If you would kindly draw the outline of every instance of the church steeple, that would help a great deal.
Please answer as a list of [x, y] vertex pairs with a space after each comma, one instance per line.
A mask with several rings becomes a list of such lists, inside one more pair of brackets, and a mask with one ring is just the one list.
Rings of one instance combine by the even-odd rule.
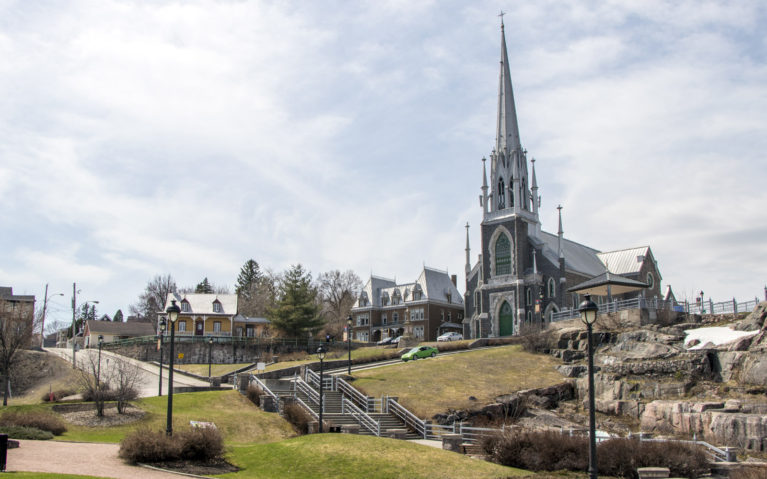
[[501, 21], [501, 52], [497, 108], [497, 125], [494, 149], [491, 154], [490, 193], [491, 201], [488, 206], [489, 212], [504, 211], [513, 214], [528, 213], [532, 212], [530, 200], [530, 186], [526, 156], [526, 151], [522, 148], [521, 144], [505, 37], [505, 26]]

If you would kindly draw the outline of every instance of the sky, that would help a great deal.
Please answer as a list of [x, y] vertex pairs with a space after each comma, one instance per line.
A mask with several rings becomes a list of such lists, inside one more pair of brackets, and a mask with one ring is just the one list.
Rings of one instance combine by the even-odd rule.
[[353, 270], [364, 280], [372, 274], [410, 282], [425, 265], [457, 274], [460, 290], [464, 290], [465, 224], [469, 222], [473, 263], [479, 253], [481, 162], [494, 145], [500, 47], [499, 11], [503, 11], [522, 144], [536, 160], [543, 230], [557, 232], [556, 205], [562, 204], [565, 237], [604, 251], [650, 244], [664, 278], [681, 300], [703, 292], [715, 300], [762, 298], [767, 280], [767, 160], [767, 7], [760, 1], [416, 1], [412, 0], [340, 1], [0, 1], [0, 285], [14, 287], [14, 294], [34, 294], [42, 306], [45, 283], [50, 288], [49, 319], [71, 320], [72, 283], [77, 283], [77, 302], [98, 301], [99, 314], [128, 309], [154, 275], [171, 273], [179, 286], [193, 286], [203, 279], [233, 289], [240, 267], [250, 258], [277, 273], [299, 262], [315, 275], [332, 269]]

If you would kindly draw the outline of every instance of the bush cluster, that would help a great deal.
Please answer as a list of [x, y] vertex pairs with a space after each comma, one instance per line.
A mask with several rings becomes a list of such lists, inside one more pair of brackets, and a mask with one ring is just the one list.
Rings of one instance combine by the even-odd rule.
[[57, 416], [45, 412], [35, 411], [7, 411], [0, 418], [0, 427], [7, 427], [11, 426], [33, 428], [43, 431], [47, 431], [54, 435], [60, 435], [67, 431], [65, 423]]
[[287, 421], [291, 423], [297, 432], [302, 435], [309, 433], [309, 424], [314, 420], [310, 414], [297, 404], [288, 404], [283, 409], [283, 416]]
[[31, 440], [48, 440], [53, 438], [54, 436], [51, 432], [38, 429], [39, 428], [20, 426], [0, 426], [0, 433], [8, 434], [9, 438]]
[[743, 467], [743, 466], [739, 469], [735, 470], [730, 473], [729, 478], [732, 479], [763, 479], [767, 471], [764, 470], [764, 468], [751, 467], [747, 466]]
[[258, 386], [254, 384], [249, 384], [249, 385], [246, 391], [246, 397], [255, 405], [260, 407], [261, 403], [260, 396], [264, 394], [263, 389]]
[[57, 390], [49, 392], [44, 393], [41, 398], [43, 402], [59, 402], [62, 398], [70, 396], [76, 394], [76, 391], [72, 389], [60, 389], [62, 390]]
[[[538, 471], [552, 471], [564, 469], [575, 471], [586, 471], [588, 467], [588, 438], [581, 436], [567, 436], [554, 432], [507, 432], [484, 438], [482, 445], [485, 452], [493, 461], [503, 465]], [[604, 475], [637, 479], [636, 468], [653, 466], [668, 467], [672, 477], [686, 477], [694, 479], [708, 472], [709, 468], [705, 453], [699, 448], [676, 442], [659, 442], [641, 441], [634, 439], [612, 439], [599, 444], [597, 451], [599, 473]]]
[[119, 456], [131, 463], [152, 463], [185, 460], [208, 462], [222, 459], [225, 452], [223, 438], [216, 428], [192, 428], [180, 430], [174, 436], [167, 436], [164, 431], [152, 431], [145, 427], [138, 429], [126, 436], [120, 444]]
[[439, 342], [437, 345], [437, 349], [441, 352], [453, 351], [458, 350], [467, 350], [470, 343], [463, 341], [454, 342]]
[[99, 391], [93, 390], [86, 390], [82, 392], [83, 401], [90, 402], [99, 401], [103, 402], [110, 401], [116, 401], [119, 395], [117, 391], [111, 390], [104, 384]]

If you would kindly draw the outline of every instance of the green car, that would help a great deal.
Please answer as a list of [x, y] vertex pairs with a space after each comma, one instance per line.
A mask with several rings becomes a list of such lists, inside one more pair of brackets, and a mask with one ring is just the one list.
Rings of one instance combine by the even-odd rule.
[[409, 351], [401, 356], [402, 361], [415, 360], [421, 358], [431, 357], [435, 357], [438, 352], [437, 348], [430, 346], [419, 346], [413, 348]]

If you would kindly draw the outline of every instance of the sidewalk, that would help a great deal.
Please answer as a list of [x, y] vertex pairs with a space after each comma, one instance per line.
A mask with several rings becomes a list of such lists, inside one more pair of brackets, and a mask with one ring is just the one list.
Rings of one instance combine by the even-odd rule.
[[6, 471], [21, 471], [87, 475], [120, 479], [178, 479], [182, 476], [137, 466], [126, 465], [118, 456], [119, 444], [62, 442], [49, 440], [45, 441], [19, 440], [20, 447], [8, 450]]

